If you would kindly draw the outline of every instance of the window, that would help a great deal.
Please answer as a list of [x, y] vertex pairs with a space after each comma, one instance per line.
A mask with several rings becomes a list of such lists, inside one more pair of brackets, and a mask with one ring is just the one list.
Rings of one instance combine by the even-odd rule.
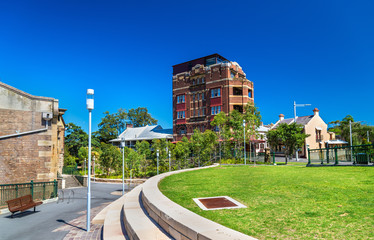
[[237, 95], [241, 96], [243, 93], [242, 88], [238, 87], [233, 87], [233, 95]]
[[205, 93], [202, 93], [202, 100], [205, 101]]
[[185, 111], [178, 111], [177, 114], [177, 119], [184, 119], [185, 117]]
[[193, 94], [193, 101], [195, 101], [195, 94]]
[[231, 72], [230, 76], [232, 77], [230, 78], [235, 78], [235, 73]]
[[217, 89], [212, 89], [211, 92], [211, 96], [212, 98], [216, 97], [220, 97], [221, 95], [221, 91], [220, 90], [222, 89], [219, 88], [215, 88]]
[[211, 115], [215, 115], [221, 112], [221, 106], [214, 106], [216, 107], [211, 107]]
[[248, 97], [252, 98], [252, 91], [250, 90], [248, 90]]
[[202, 115], [205, 116], [205, 108], [203, 108], [202, 111]]
[[185, 128], [183, 128], [179, 130], [179, 134], [186, 134], [186, 132]]
[[205, 78], [203, 77], [202, 76], [201, 82], [204, 83], [205, 82]]
[[197, 84], [200, 84], [200, 78], [197, 78]]
[[177, 97], [177, 101], [178, 105], [180, 103], [185, 103], [185, 95], [180, 95], [178, 96]]
[[192, 85], [195, 85], [195, 80], [193, 80]]

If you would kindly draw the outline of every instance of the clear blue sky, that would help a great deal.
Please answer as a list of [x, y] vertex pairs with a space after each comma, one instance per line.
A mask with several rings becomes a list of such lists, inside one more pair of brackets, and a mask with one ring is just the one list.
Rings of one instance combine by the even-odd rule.
[[254, 82], [254, 96], [265, 123], [275, 122], [281, 112], [287, 117], [293, 117], [293, 101], [312, 104], [311, 107], [298, 108], [298, 116], [313, 114], [311, 109], [318, 107], [325, 122], [341, 119], [350, 113], [355, 119], [374, 124], [373, 98], [374, 62], [374, 1], [156, 1], [115, 1], [107, 0], [21, 1], [0, 1], [0, 81], [34, 95], [53, 97], [60, 100], [60, 107], [69, 109], [65, 115], [65, 122], [73, 122], [87, 129], [88, 116], [85, 104], [85, 93], [87, 88], [95, 88], [95, 109], [93, 113], [93, 126], [98, 125], [105, 111], [114, 112], [120, 108], [146, 107], [164, 128], [172, 128], [172, 65], [214, 53], [218, 53], [242, 66], [249, 79]]

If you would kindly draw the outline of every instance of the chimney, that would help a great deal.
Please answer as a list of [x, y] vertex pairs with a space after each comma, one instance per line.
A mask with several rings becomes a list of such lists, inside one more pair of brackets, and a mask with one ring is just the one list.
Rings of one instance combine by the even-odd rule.
[[314, 112], [314, 116], [319, 116], [319, 112], [318, 108], [316, 108], [312, 111]]
[[133, 128], [133, 124], [127, 124], [126, 127], [129, 128]]
[[280, 121], [284, 120], [284, 116], [285, 115], [281, 114], [279, 116], [279, 121]]

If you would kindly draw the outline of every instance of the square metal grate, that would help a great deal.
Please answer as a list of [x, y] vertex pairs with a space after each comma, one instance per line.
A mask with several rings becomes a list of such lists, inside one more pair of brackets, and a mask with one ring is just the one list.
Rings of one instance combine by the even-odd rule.
[[246, 208], [246, 206], [231, 198], [227, 196], [216, 196], [218, 197], [199, 198], [195, 198], [193, 199], [195, 202], [201, 209], [206, 210], [214, 210], [225, 209], [242, 208]]

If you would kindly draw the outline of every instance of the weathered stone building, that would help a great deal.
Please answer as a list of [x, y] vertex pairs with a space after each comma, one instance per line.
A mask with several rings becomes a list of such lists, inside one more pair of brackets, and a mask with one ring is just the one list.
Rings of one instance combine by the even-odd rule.
[[63, 165], [64, 139], [65, 124], [62, 116], [66, 110], [60, 109], [58, 100], [53, 98], [34, 96], [0, 82], [0, 184], [17, 183], [28, 182], [32, 180], [36, 182], [47, 181], [51, 181], [57, 178], [57, 172], [61, 173]]

